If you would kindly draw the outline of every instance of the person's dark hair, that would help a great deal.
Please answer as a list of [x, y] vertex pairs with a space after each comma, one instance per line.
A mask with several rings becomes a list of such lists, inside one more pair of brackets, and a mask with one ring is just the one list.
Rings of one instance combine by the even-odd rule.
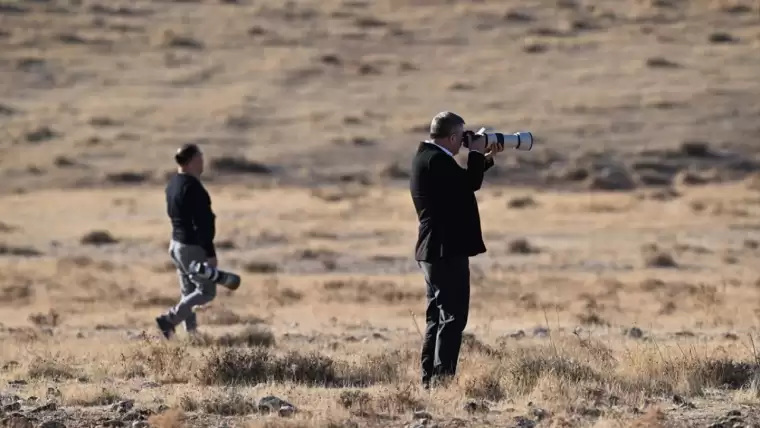
[[460, 116], [452, 112], [445, 111], [440, 113], [439, 113], [432, 119], [430, 127], [430, 138], [443, 138], [448, 137], [453, 134], [456, 127], [465, 125], [464, 119]]
[[190, 143], [186, 143], [181, 146], [177, 151], [174, 157], [176, 163], [181, 166], [185, 166], [189, 162], [198, 154], [200, 153], [200, 149], [196, 144]]

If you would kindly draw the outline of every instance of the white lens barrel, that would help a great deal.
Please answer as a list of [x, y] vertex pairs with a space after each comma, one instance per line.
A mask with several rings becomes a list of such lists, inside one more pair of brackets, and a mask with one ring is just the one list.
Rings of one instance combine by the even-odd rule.
[[517, 132], [512, 134], [494, 133], [483, 133], [487, 140], [486, 145], [490, 146], [494, 144], [502, 144], [506, 146], [509, 146], [515, 149], [525, 151], [531, 151], [533, 144], [533, 137], [531, 132]]

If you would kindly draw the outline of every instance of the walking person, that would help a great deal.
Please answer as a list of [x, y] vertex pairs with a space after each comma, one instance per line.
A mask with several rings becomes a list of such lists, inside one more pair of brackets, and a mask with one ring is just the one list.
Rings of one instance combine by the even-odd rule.
[[[494, 165], [492, 155], [503, 150], [503, 145], [495, 145], [487, 152], [485, 137], [465, 136], [464, 119], [453, 112], [441, 112], [432, 119], [430, 127], [430, 139], [420, 143], [412, 163], [410, 190], [419, 223], [415, 257], [424, 275], [426, 286], [426, 326], [421, 353], [421, 375], [423, 387], [445, 383], [455, 375], [462, 337], [468, 319], [470, 294], [470, 279], [469, 258], [486, 252], [482, 236], [478, 206], [475, 193], [481, 187], [485, 171]], [[454, 157], [459, 151], [465, 138], [470, 138], [466, 169], [460, 167]]]
[[188, 335], [197, 332], [197, 317], [192, 308], [210, 303], [216, 296], [216, 284], [212, 281], [189, 273], [191, 262], [207, 263], [216, 268], [217, 261], [214, 243], [215, 233], [215, 215], [211, 207], [211, 198], [199, 179], [204, 170], [203, 154], [197, 144], [185, 144], [176, 151], [175, 159], [178, 169], [176, 174], [171, 177], [165, 189], [167, 214], [171, 222], [172, 232], [169, 248], [169, 254], [176, 268], [180, 283], [181, 299], [178, 304], [156, 318], [156, 322], [163, 335], [168, 339], [175, 333], [175, 327], [183, 322]]

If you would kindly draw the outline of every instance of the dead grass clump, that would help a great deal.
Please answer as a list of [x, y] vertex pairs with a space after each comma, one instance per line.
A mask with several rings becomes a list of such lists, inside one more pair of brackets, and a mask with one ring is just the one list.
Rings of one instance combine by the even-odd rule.
[[148, 422], [151, 427], [160, 428], [181, 428], [185, 427], [185, 423], [186, 415], [179, 409], [169, 409], [161, 413], [152, 415], [148, 418]]
[[672, 254], [659, 248], [655, 244], [651, 244], [642, 248], [642, 250], [644, 261], [644, 265], [649, 268], [678, 268], [678, 264]]
[[100, 230], [95, 230], [85, 234], [80, 240], [81, 245], [93, 245], [97, 246], [104, 245], [109, 245], [118, 243], [119, 241], [112, 236], [108, 231]]
[[28, 377], [32, 379], [51, 379], [56, 381], [73, 379], [77, 377], [77, 370], [66, 362], [61, 357], [55, 356], [57, 357], [36, 357], [30, 361], [27, 370]]
[[152, 175], [150, 172], [142, 172], [127, 171], [123, 172], [118, 172], [110, 173], [106, 174], [105, 178], [108, 182], [112, 183], [125, 184], [136, 184], [143, 183], [150, 180]]
[[257, 405], [251, 400], [234, 390], [226, 390], [221, 393], [215, 393], [211, 398], [205, 398], [198, 402], [187, 396], [183, 396], [180, 401], [183, 410], [190, 412], [201, 409], [204, 413], [225, 416], [242, 416], [257, 413]]
[[376, 413], [395, 414], [406, 413], [420, 409], [423, 405], [423, 401], [419, 394], [418, 389], [411, 383], [401, 385], [397, 385], [389, 389], [382, 392], [372, 400], [372, 408]]
[[505, 387], [501, 384], [504, 378], [502, 372], [495, 367], [491, 367], [487, 370], [481, 371], [474, 375], [466, 377], [464, 383], [464, 392], [466, 397], [472, 399], [478, 399], [496, 402], [503, 400], [506, 396]]
[[266, 348], [256, 347], [254, 348], [216, 348], [204, 356], [204, 360], [196, 375], [197, 380], [203, 384], [210, 385], [217, 384], [222, 385], [255, 384], [263, 382], [291, 382], [301, 384], [327, 385], [337, 383], [338, 375], [334, 361], [330, 358], [316, 353], [302, 354], [293, 351], [281, 356], [272, 353]]
[[366, 386], [379, 383], [389, 383], [398, 379], [400, 370], [410, 359], [410, 353], [398, 351], [377, 356], [368, 356], [355, 363], [336, 361], [329, 357], [315, 352], [303, 353], [292, 351], [282, 355], [275, 354], [268, 349], [260, 347], [252, 348], [214, 348], [204, 356], [203, 362], [196, 374], [197, 381], [206, 385], [225, 385], [256, 384], [264, 382], [288, 382], [305, 385], [336, 386]]
[[74, 406], [82, 406], [86, 407], [112, 405], [124, 399], [116, 392], [112, 390], [94, 385], [74, 385], [62, 392], [62, 400], [65, 405]]
[[264, 319], [251, 315], [241, 315], [227, 308], [220, 307], [212, 310], [205, 313], [205, 323], [209, 325], [219, 325], [226, 326], [242, 324], [260, 324], [265, 323]]
[[238, 333], [230, 333], [217, 337], [206, 334], [198, 334], [190, 338], [190, 343], [195, 346], [204, 346], [209, 347], [213, 346], [228, 347], [272, 347], [275, 343], [275, 337], [271, 331], [255, 327], [249, 327]]
[[541, 378], [545, 376], [552, 376], [562, 382], [575, 383], [599, 383], [604, 381], [604, 376], [593, 368], [590, 364], [578, 360], [568, 355], [560, 354], [552, 354], [548, 348], [541, 354], [534, 352], [524, 352], [516, 358], [507, 359], [507, 371], [509, 375], [509, 387], [521, 394], [528, 394], [535, 388]]
[[681, 350], [680, 355], [672, 357], [666, 356], [660, 348], [655, 350], [645, 350], [637, 355], [630, 354], [620, 363], [624, 365], [624, 369], [620, 371], [620, 383], [629, 391], [645, 391], [649, 396], [678, 393], [686, 397], [702, 395], [707, 389], [718, 388], [736, 390], [752, 386], [760, 377], [760, 370], [757, 364], [734, 360], [726, 356], [716, 357], [708, 357], [699, 355], [693, 350]]
[[272, 262], [251, 261], [247, 262], [243, 266], [243, 270], [248, 273], [252, 273], [267, 274], [275, 273], [279, 271], [279, 267], [276, 263]]
[[241, 156], [231, 157], [233, 156], [223, 156], [211, 160], [210, 165], [212, 169], [221, 173], [238, 174], [258, 174], [267, 175], [273, 173], [273, 169], [262, 163], [249, 160]]
[[170, 30], [168, 30], [163, 33], [163, 46], [171, 48], [180, 48], [196, 50], [202, 50], [204, 46], [203, 42], [197, 39], [190, 36], [177, 34]]
[[513, 209], [517, 209], [532, 208], [537, 206], [535, 199], [531, 196], [522, 196], [518, 197], [515, 197], [509, 200], [506, 207]]
[[53, 328], [58, 326], [60, 321], [60, 315], [56, 310], [51, 309], [46, 313], [36, 313], [29, 315], [28, 320], [36, 326], [41, 327], [49, 327]]
[[147, 295], [138, 297], [134, 302], [133, 305], [136, 308], [166, 307], [170, 307], [176, 305], [180, 298], [176, 297], [165, 296], [153, 294], [149, 294]]
[[522, 254], [527, 255], [540, 253], [539, 249], [531, 244], [527, 239], [523, 238], [519, 238], [513, 240], [508, 243], [508, 252], [512, 254]]
[[12, 246], [4, 243], [0, 243], [0, 256], [7, 256], [30, 257], [40, 257], [43, 253], [35, 249], [30, 247], [18, 246]]
[[[140, 347], [129, 353], [121, 354], [121, 373], [128, 378], [150, 376], [156, 380], [165, 383], [177, 383], [186, 382], [189, 378], [189, 374], [193, 368], [194, 361], [188, 354], [186, 344], [178, 343], [152, 342], [145, 340]], [[179, 367], [177, 361], [183, 361]]]

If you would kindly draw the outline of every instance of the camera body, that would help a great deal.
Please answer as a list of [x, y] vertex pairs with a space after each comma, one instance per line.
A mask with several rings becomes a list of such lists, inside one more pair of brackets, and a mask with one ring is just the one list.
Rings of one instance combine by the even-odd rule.
[[462, 142], [464, 147], [469, 149], [469, 145], [474, 138], [481, 136], [486, 139], [486, 147], [489, 147], [495, 144], [499, 144], [512, 147], [515, 149], [525, 151], [531, 151], [533, 144], [533, 137], [531, 132], [518, 132], [510, 134], [498, 133], [486, 133], [486, 128], [482, 128], [476, 132], [470, 130], [466, 130], [463, 135]]
[[234, 273], [216, 268], [205, 262], [202, 263], [197, 261], [190, 262], [190, 274], [198, 276], [211, 281], [217, 284], [225, 287], [231, 290], [235, 290], [240, 287], [241, 277]]

